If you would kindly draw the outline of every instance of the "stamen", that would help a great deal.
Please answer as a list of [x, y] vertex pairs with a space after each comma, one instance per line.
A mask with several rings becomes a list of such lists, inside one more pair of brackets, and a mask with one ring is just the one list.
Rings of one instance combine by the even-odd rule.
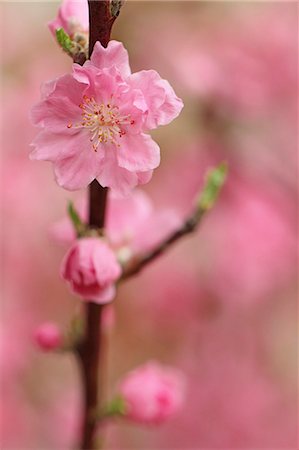
[[[83, 102], [79, 106], [82, 110], [82, 119], [81, 123], [75, 124], [75, 128], [85, 128], [89, 129], [91, 137], [90, 138], [94, 151], [97, 151], [97, 148], [100, 143], [111, 143], [118, 147], [120, 146], [118, 139], [125, 135], [126, 131], [122, 127], [125, 125], [132, 125], [136, 122], [130, 119], [130, 115], [121, 116], [118, 106], [113, 106], [110, 102], [106, 104], [97, 104], [94, 98], [83, 95]], [[66, 126], [70, 128], [74, 125], [70, 123]]]

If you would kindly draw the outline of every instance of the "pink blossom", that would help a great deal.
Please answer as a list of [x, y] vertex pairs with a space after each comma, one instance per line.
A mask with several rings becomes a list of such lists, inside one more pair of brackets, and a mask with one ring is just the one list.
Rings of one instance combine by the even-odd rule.
[[88, 33], [89, 23], [88, 6], [86, 0], [63, 0], [61, 5], [59, 8], [57, 17], [53, 20], [48, 23], [49, 28], [54, 36], [57, 29], [63, 28], [65, 32], [73, 38], [76, 33]]
[[183, 402], [185, 390], [185, 381], [182, 373], [172, 368], [162, 366], [155, 362], [151, 361], [127, 374], [120, 384], [119, 390], [121, 395], [125, 401], [126, 407], [126, 414], [128, 418], [134, 421], [147, 424], [159, 424], [165, 421], [179, 410]]
[[59, 329], [55, 323], [50, 322], [46, 322], [38, 326], [38, 327], [35, 331], [34, 335], [34, 339], [36, 343], [42, 350], [47, 351], [53, 350], [59, 348], [62, 342], [62, 338], [61, 333]]
[[153, 171], [160, 163], [160, 150], [158, 145], [146, 132], [159, 126], [170, 123], [181, 111], [183, 103], [175, 94], [169, 83], [152, 70], [131, 74], [127, 52], [120, 42], [110, 41], [106, 49], [97, 41], [90, 61], [85, 62], [84, 67], [74, 64], [72, 73], [45, 84], [42, 89], [42, 100], [33, 107], [31, 115], [33, 123], [41, 127], [41, 131], [33, 142], [34, 149], [31, 155], [32, 159], [53, 161], [57, 183], [70, 191], [86, 187], [95, 178], [102, 186], [111, 188], [122, 194], [139, 184], [147, 183], [150, 179]]
[[[107, 208], [106, 229], [106, 235], [111, 245], [116, 249], [127, 249], [129, 253], [134, 253], [149, 250], [158, 244], [169, 234], [181, 226], [181, 218], [175, 209], [169, 208], [162, 208], [156, 209], [149, 196], [141, 190], [136, 189], [125, 197], [117, 197], [111, 192], [108, 198]], [[73, 226], [69, 218], [66, 217], [52, 226], [51, 230], [51, 234], [59, 243], [70, 243], [76, 238]], [[88, 214], [86, 201], [83, 199], [76, 204], [76, 208], [82, 220], [87, 221]]]
[[117, 280], [121, 273], [121, 269], [113, 252], [106, 243], [98, 238], [82, 238], [75, 242], [65, 256], [61, 268], [61, 274], [64, 279], [70, 283], [72, 291], [78, 294], [85, 299], [100, 304], [108, 303], [112, 300], [115, 294], [115, 286], [112, 284]]

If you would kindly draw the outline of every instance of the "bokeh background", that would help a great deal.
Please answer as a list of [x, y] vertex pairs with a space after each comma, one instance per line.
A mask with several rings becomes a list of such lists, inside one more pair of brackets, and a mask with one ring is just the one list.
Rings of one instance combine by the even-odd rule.
[[[297, 134], [297, 60], [298, 2], [151, 2], [127, 1], [114, 27], [113, 38], [123, 41], [129, 52], [133, 71], [153, 68], [170, 81], [185, 104], [182, 114], [173, 124], [153, 133], [162, 150], [162, 163], [150, 184], [145, 187], [157, 208], [173, 208], [183, 217], [191, 210], [195, 194], [201, 188], [205, 169], [223, 160], [229, 161], [229, 179], [216, 206], [196, 233], [180, 242], [139, 276], [123, 284], [114, 303], [115, 321], [105, 332], [106, 387], [111, 393], [117, 380], [130, 369], [150, 359], [179, 367], [186, 375], [188, 384], [186, 404], [182, 411], [165, 425], [154, 429], [118, 423], [105, 428], [105, 448], [114, 450], [199, 449], [296, 449], [298, 420], [297, 363], [297, 175], [296, 162]], [[71, 295], [59, 276], [58, 269], [66, 248], [53, 239], [52, 226], [65, 216], [67, 199], [81, 199], [87, 194], [65, 192], [55, 184], [50, 163], [31, 162], [28, 158], [30, 143], [37, 131], [29, 123], [28, 110], [38, 100], [40, 83], [70, 71], [71, 61], [57, 46], [47, 28], [47, 22], [56, 16], [58, 2], [1, 2], [2, 107], [1, 192], [2, 233], [1, 384], [1, 449], [72, 449], [76, 440], [80, 410], [80, 380], [76, 362], [71, 355], [40, 353], [34, 345], [31, 333], [40, 322], [53, 320], [64, 329], [81, 306], [79, 300]]]

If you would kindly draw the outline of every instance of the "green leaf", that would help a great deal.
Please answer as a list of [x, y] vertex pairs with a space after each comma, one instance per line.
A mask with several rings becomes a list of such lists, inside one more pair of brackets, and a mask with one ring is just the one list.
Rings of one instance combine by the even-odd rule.
[[68, 53], [71, 53], [73, 47], [73, 43], [69, 35], [65, 32], [63, 28], [60, 28], [56, 30], [56, 37], [57, 41], [64, 51]]
[[208, 171], [206, 175], [205, 182], [203, 189], [201, 193], [198, 198], [197, 204], [200, 209], [206, 210], [211, 209], [214, 205], [225, 182], [227, 176], [228, 170], [227, 163], [224, 162], [217, 167]]
[[119, 395], [112, 399], [110, 403], [106, 405], [103, 412], [102, 417], [110, 417], [114, 416], [125, 415], [126, 411], [126, 403], [124, 399], [124, 398]]
[[70, 201], [68, 204], [68, 214], [71, 220], [75, 230], [78, 236], [81, 236], [84, 232], [85, 228], [85, 224], [82, 221], [72, 202]]

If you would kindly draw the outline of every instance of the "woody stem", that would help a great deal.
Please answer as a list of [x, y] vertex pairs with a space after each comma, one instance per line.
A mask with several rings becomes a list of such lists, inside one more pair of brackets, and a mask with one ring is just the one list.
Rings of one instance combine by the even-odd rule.
[[[94, 437], [96, 425], [96, 417], [95, 413], [101, 400], [101, 393], [99, 387], [99, 373], [101, 349], [101, 319], [103, 306], [88, 302], [87, 301], [85, 309], [86, 320], [85, 323], [85, 332], [82, 340], [78, 348], [78, 356], [82, 373], [84, 404], [82, 432], [82, 437], [80, 445], [80, 450], [89, 450], [95, 449], [95, 441]], [[118, 14], [112, 13], [111, 6], [114, 3], [107, 0], [88, 0], [89, 14], [89, 58], [96, 42], [100, 41], [103, 46], [107, 47], [109, 41], [112, 26]], [[103, 228], [105, 224], [105, 214], [108, 189], [100, 186], [95, 179], [89, 186], [89, 228]], [[119, 2], [119, 9], [121, 5]]]

